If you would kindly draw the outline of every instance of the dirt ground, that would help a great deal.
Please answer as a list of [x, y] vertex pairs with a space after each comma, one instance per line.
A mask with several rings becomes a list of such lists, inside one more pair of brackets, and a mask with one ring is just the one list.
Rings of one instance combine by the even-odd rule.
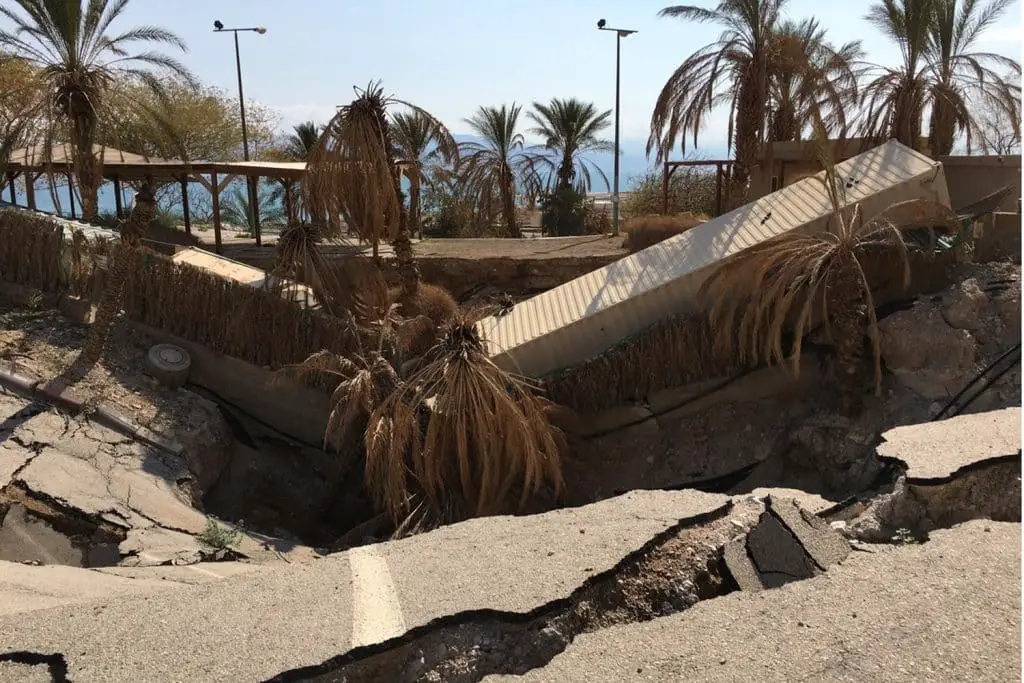
[[[628, 254], [622, 247], [623, 236], [599, 235], [595, 236], [514, 239], [494, 238], [462, 239], [435, 239], [413, 240], [414, 255], [423, 258], [488, 259], [538, 260], [552, 258], [576, 258], [609, 256], [618, 257]], [[237, 260], [250, 259], [262, 255], [262, 251], [275, 243], [276, 236], [264, 235], [263, 247], [256, 247], [254, 238], [238, 238], [225, 232], [222, 240], [225, 247], [224, 255]], [[353, 240], [340, 245], [327, 246], [324, 251], [329, 255], [369, 255], [371, 251], [369, 244], [359, 244]], [[204, 244], [211, 246], [214, 242], [213, 232], [196, 233]], [[393, 253], [389, 245], [380, 245], [380, 256], [388, 257]]]
[[[125, 325], [117, 324], [112, 331], [104, 358], [76, 386], [76, 391], [86, 395], [89, 402], [105, 403], [132, 421], [168, 438], [183, 441], [223, 423], [215, 405], [187, 389], [167, 389], [143, 371], [147, 350], [156, 342]], [[11, 363], [17, 371], [28, 376], [45, 380], [56, 376], [74, 360], [86, 337], [87, 327], [73, 322], [53, 308], [19, 307], [0, 298], [0, 362]]]

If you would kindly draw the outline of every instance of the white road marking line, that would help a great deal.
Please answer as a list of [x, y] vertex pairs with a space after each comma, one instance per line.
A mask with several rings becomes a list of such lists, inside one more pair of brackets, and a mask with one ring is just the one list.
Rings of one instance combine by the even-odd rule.
[[404, 634], [406, 628], [397, 593], [385, 557], [373, 546], [365, 546], [349, 550], [348, 557], [352, 573], [353, 607], [352, 648], [381, 642]]

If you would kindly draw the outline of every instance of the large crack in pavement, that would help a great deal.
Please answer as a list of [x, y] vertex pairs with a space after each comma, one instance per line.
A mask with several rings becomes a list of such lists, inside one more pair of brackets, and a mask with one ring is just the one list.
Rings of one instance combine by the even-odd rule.
[[738, 507], [730, 502], [712, 512], [679, 521], [618, 562], [613, 568], [593, 576], [565, 598], [549, 602], [525, 613], [479, 610], [442, 617], [381, 643], [360, 647], [318, 665], [285, 672], [269, 680], [287, 683], [298, 681], [338, 681], [355, 682], [434, 680], [454, 682], [476, 681], [491, 673], [521, 673], [544, 665], [565, 649], [577, 635], [620, 623], [643, 621], [685, 610], [698, 602], [736, 589], [722, 565], [721, 548], [744, 524], [739, 518], [754, 516], [759, 506], [751, 501]]
[[13, 651], [15, 652], [0, 653], [0, 664], [7, 663], [13, 665], [18, 665], [27, 667], [46, 666], [52, 683], [72, 683], [68, 675], [68, 666], [64, 655], [59, 653], [45, 654], [29, 651]]

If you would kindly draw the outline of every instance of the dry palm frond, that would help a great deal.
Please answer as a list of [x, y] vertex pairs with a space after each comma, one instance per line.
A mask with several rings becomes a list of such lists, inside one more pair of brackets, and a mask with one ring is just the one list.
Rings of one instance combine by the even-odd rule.
[[562, 487], [560, 442], [544, 411], [544, 405], [524, 381], [493, 365], [475, 328], [459, 317], [447, 328], [445, 335], [427, 356], [425, 364], [372, 414], [366, 433], [366, 483], [378, 502], [397, 523], [410, 516], [414, 501], [423, 500], [435, 517], [456, 514], [458, 509], [477, 516], [507, 509], [512, 490], [520, 488], [519, 506], [548, 484], [559, 492]]
[[[819, 119], [816, 136], [819, 160], [824, 168], [821, 178], [832, 207], [829, 231], [812, 234], [788, 234], [744, 250], [721, 265], [702, 286], [702, 294], [713, 296], [711, 318], [719, 346], [726, 352], [736, 352], [741, 364], [783, 362], [788, 354], [783, 348], [783, 335], [790, 332], [793, 341], [789, 352], [794, 370], [798, 371], [803, 336], [818, 321], [836, 342], [855, 354], [865, 330], [871, 342], [876, 392], [881, 388], [881, 360], [872, 284], [865, 274], [864, 261], [870, 254], [890, 257], [906, 288], [910, 280], [909, 247], [903, 235], [906, 228], [958, 230], [958, 221], [951, 209], [937, 202], [916, 199], [895, 204], [869, 220], [864, 220], [860, 205], [847, 206], [844, 187], [839, 178]], [[837, 321], [846, 325], [840, 339], [831, 334]], [[866, 329], [854, 332], [862, 315]]]

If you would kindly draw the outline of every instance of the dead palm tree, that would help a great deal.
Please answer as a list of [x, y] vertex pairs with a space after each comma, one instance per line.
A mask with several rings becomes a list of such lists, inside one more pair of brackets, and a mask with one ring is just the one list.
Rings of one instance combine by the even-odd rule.
[[841, 134], [848, 128], [848, 112], [857, 106], [858, 88], [858, 65], [863, 55], [859, 41], [850, 42], [836, 48], [826, 39], [825, 31], [814, 18], [797, 22], [790, 20], [779, 21], [775, 34], [776, 48], [769, 88], [771, 112], [768, 122], [768, 139], [772, 141], [800, 140], [812, 127], [812, 112], [820, 112], [826, 127]]
[[99, 361], [102, 355], [114, 321], [120, 309], [130, 268], [135, 261], [134, 255], [141, 246], [146, 229], [156, 216], [157, 207], [151, 180], [143, 183], [134, 198], [134, 204], [127, 220], [121, 224], [119, 241], [112, 247], [108, 260], [108, 273], [85, 344], [73, 365], [80, 377]]
[[[982, 125], [977, 111], [992, 108], [1005, 113], [1007, 122], [1015, 133], [1019, 134], [1021, 103], [1020, 81], [1021, 67], [1016, 60], [995, 53], [974, 51], [974, 46], [981, 34], [1003, 16], [1014, 0], [937, 0], [927, 55], [931, 91], [930, 96], [931, 110], [929, 132], [929, 147], [932, 154], [943, 155], [951, 153], [957, 132], [965, 132], [968, 154], [971, 150], [972, 138], [980, 136]], [[990, 67], [995, 67], [1010, 73], [1009, 78]]]
[[685, 5], [665, 7], [658, 16], [678, 18], [689, 21], [724, 25], [725, 29], [717, 41], [697, 50], [676, 69], [659, 94], [651, 119], [651, 130], [646, 153], [656, 152], [658, 163], [666, 160], [678, 139], [684, 152], [686, 135], [692, 134], [695, 144], [702, 122], [707, 119], [712, 109], [719, 105], [729, 105], [728, 145], [736, 153], [731, 176], [730, 199], [735, 204], [745, 195], [751, 168], [760, 155], [767, 112], [766, 108], [776, 44], [773, 38], [785, 0], [721, 0], [714, 9]]
[[475, 197], [478, 213], [492, 217], [496, 206], [503, 220], [505, 237], [517, 237], [521, 236], [515, 209], [518, 182], [528, 186], [537, 180], [538, 155], [524, 151], [524, 138], [517, 130], [522, 106], [514, 103], [509, 107], [505, 105], [498, 107], [481, 106], [466, 122], [476, 136], [482, 138], [482, 143], [469, 141], [460, 143], [461, 179], [469, 195]]
[[529, 132], [544, 138], [544, 148], [556, 158], [552, 161], [546, 159], [551, 167], [556, 189], [576, 188], [581, 194], [591, 189], [591, 169], [595, 169], [607, 188], [610, 183], [602, 170], [585, 158], [584, 154], [596, 152], [614, 152], [614, 144], [599, 137], [600, 133], [610, 125], [611, 109], [600, 113], [593, 103], [583, 102], [574, 98], [566, 99], [554, 98], [547, 104], [533, 102], [533, 109], [526, 116], [536, 124]]
[[880, 259], [880, 263], [894, 263], [906, 287], [910, 280], [909, 249], [902, 228], [940, 226], [957, 231], [958, 221], [949, 208], [935, 202], [915, 201], [896, 204], [869, 220], [864, 220], [859, 205], [847, 206], [844, 187], [831, 159], [825, 129], [818, 119], [815, 130], [819, 159], [825, 169], [822, 178], [833, 210], [827, 232], [806, 235], [791, 233], [742, 251], [713, 272], [702, 287], [702, 293], [712, 298], [711, 322], [717, 338], [716, 343], [727, 352], [737, 352], [743, 363], [784, 361], [783, 334], [791, 333], [793, 341], [789, 352], [795, 369], [799, 367], [802, 339], [816, 315], [834, 343], [842, 411], [850, 413], [858, 410], [864, 379], [864, 333], [871, 339], [876, 392], [880, 391], [881, 363], [872, 287], [865, 273], [865, 258]]
[[394, 151], [393, 125], [389, 118], [389, 108], [403, 106], [431, 121], [438, 135], [451, 139], [450, 134], [443, 124], [423, 109], [385, 93], [378, 82], [369, 84], [365, 89], [355, 88], [356, 98], [349, 104], [342, 107], [326, 126], [320, 140], [309, 161], [305, 191], [311, 205], [342, 216], [349, 227], [361, 238], [371, 243], [376, 258], [380, 239], [390, 240], [395, 251], [396, 262], [402, 281], [403, 294], [413, 295], [419, 287], [419, 274], [414, 258], [400, 179], [400, 172]]
[[[50, 121], [66, 127], [74, 169], [80, 184], [84, 219], [90, 221], [97, 219], [97, 190], [102, 181], [102, 160], [94, 152], [93, 147], [111, 83], [133, 77], [159, 93], [161, 81], [150, 69], [154, 68], [173, 72], [193, 84], [192, 75], [179, 61], [162, 54], [149, 51], [132, 54], [128, 51], [133, 44], [166, 44], [186, 52], [185, 43], [171, 32], [157, 26], [139, 26], [113, 36], [106, 32], [128, 6], [128, 0], [15, 0], [0, 7], [0, 15], [12, 24], [0, 30], [0, 48], [38, 69], [45, 88]], [[60, 136], [55, 130], [46, 136], [48, 141]], [[47, 155], [51, 144], [44, 145]]]
[[415, 112], [411, 113], [399, 112], [394, 115], [392, 121], [392, 132], [396, 156], [403, 161], [410, 184], [409, 198], [410, 232], [418, 233], [422, 238], [422, 221], [420, 201], [422, 183], [428, 182], [433, 168], [439, 165], [450, 167], [457, 166], [458, 158], [458, 148], [453, 138], [445, 131], [440, 131], [435, 128], [433, 119]]
[[[466, 517], [517, 511], [546, 487], [556, 494], [562, 491], [561, 457], [565, 444], [561, 434], [548, 420], [543, 399], [535, 395], [524, 381], [496, 367], [488, 356], [477, 330], [466, 316], [451, 322], [440, 342], [430, 351], [417, 371], [398, 386], [371, 414], [365, 435], [367, 485], [376, 500], [396, 524], [405, 526], [412, 514], [426, 519], [429, 526]], [[510, 499], [518, 492], [518, 506]]]

